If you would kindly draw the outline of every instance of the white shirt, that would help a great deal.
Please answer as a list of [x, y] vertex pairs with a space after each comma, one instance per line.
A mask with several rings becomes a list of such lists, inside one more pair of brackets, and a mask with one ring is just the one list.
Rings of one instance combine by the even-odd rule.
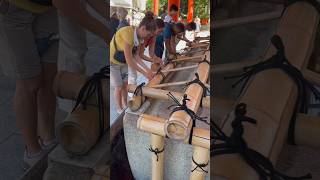
[[169, 15], [166, 15], [164, 19], [165, 24], [166, 23], [170, 23], [173, 22], [173, 18]]

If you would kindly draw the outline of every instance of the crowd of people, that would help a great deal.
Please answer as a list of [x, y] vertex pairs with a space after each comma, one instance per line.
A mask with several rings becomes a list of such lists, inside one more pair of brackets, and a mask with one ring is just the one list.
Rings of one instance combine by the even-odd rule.
[[[186, 37], [186, 31], [200, 31], [200, 27], [199, 23], [191, 22], [185, 24], [181, 22], [175, 22], [173, 17], [177, 15], [179, 11], [178, 7], [175, 5], [171, 5], [167, 14], [160, 17], [155, 16], [152, 12], [146, 12], [144, 17], [137, 27], [129, 25], [128, 21], [125, 20], [125, 16], [128, 14], [125, 9], [121, 8], [116, 12], [114, 12], [111, 16], [113, 27], [112, 26], [113, 37], [110, 43], [110, 79], [111, 85], [115, 88], [114, 95], [115, 101], [116, 99], [117, 112], [120, 113], [127, 107], [127, 99], [128, 97], [127, 84], [137, 84], [137, 71], [150, 80], [155, 76], [157, 72], [147, 65], [146, 60], [154, 64], [163, 65], [165, 60], [173, 59], [177, 58], [178, 53], [176, 51], [179, 40], [183, 40], [190, 46], [193, 42]], [[148, 47], [148, 55], [144, 52]]]

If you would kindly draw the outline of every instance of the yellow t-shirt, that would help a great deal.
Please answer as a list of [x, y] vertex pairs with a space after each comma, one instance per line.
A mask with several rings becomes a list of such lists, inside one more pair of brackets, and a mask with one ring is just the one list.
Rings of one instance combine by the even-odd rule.
[[116, 37], [116, 43], [118, 52], [119, 51], [124, 51], [124, 48], [125, 44], [129, 44], [133, 49], [134, 45], [134, 34], [135, 28], [132, 26], [128, 26], [122, 28], [117, 31], [110, 43], [110, 59], [112, 63], [119, 65], [124, 65], [124, 63], [122, 63], [114, 59], [114, 55], [116, 50], [114, 44], [114, 40]]
[[32, 1], [24, 0], [9, 0], [9, 2], [20, 8], [28, 11], [32, 13], [39, 14], [47, 12], [50, 8], [53, 8], [50, 6], [46, 6], [31, 2]]

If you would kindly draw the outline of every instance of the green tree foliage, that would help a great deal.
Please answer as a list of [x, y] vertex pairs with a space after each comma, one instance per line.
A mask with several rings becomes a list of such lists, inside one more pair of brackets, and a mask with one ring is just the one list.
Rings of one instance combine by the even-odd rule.
[[195, 0], [195, 7], [194, 16], [199, 16], [201, 18], [209, 18], [210, 14], [210, 3], [209, 5], [210, 1], [208, 0]]
[[[167, 6], [168, 0], [160, 0], [159, 10], [159, 14], [161, 14], [167, 11]], [[146, 10], [149, 11], [150, 11], [154, 12], [153, 7], [153, 0], [147, 0]]]
[[[209, 18], [210, 7], [209, 0], [194, 0], [195, 4], [194, 15], [195, 17], [198, 16], [201, 18]], [[184, 20], [185, 18], [186, 20], [188, 9], [188, 0], [181, 0], [180, 3], [180, 13]], [[166, 12], [167, 10], [167, 6], [168, 0], [160, 0], [159, 11], [159, 13], [160, 15]], [[152, 11], [153, 13], [153, 0], [147, 0], [146, 10], [148, 11]]]

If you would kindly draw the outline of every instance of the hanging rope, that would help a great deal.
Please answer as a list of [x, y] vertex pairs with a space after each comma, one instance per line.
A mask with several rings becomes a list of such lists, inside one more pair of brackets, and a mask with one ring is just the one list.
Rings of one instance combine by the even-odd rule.
[[149, 151], [155, 154], [157, 158], [157, 162], [159, 157], [158, 154], [159, 154], [163, 152], [164, 152], [164, 148], [161, 150], [160, 150], [157, 148], [153, 149], [151, 145], [150, 144]]
[[242, 92], [244, 88], [247, 84], [250, 78], [254, 75], [260, 72], [270, 69], [279, 69], [285, 73], [294, 81], [297, 86], [298, 90], [298, 96], [295, 104], [294, 111], [289, 127], [288, 136], [288, 140], [290, 144], [295, 144], [295, 131], [296, 117], [298, 112], [303, 113], [307, 113], [308, 109], [308, 103], [307, 90], [310, 90], [315, 96], [316, 100], [320, 100], [320, 92], [309, 82], [303, 77], [302, 73], [287, 60], [285, 56], [285, 49], [283, 43], [279, 35], [274, 35], [271, 40], [272, 44], [276, 47], [277, 53], [267, 60], [262, 62], [260, 62], [255, 65], [249, 66], [244, 68], [244, 73], [239, 75], [227, 77], [224, 79], [241, 78], [232, 85], [233, 88], [240, 84], [240, 83], [244, 81], [241, 91]]
[[76, 100], [76, 103], [72, 111], [72, 112], [76, 110], [77, 107], [81, 104], [84, 109], [86, 109], [88, 99], [94, 95], [95, 92], [96, 94], [99, 112], [100, 132], [100, 136], [101, 138], [104, 133], [105, 129], [103, 128], [105, 127], [104, 120], [104, 105], [102, 84], [101, 81], [107, 79], [109, 79], [110, 74], [110, 70], [109, 66], [105, 66], [98, 72], [93, 74], [87, 81], [83, 86], [80, 91]]
[[208, 161], [206, 164], [200, 164], [195, 161], [193, 157], [192, 158], [193, 163], [197, 166], [192, 170], [190, 171], [192, 172], [196, 171], [195, 170], [199, 168], [201, 170], [206, 173], [208, 173], [208, 171], [204, 169], [209, 163]]
[[256, 120], [249, 117], [245, 116], [246, 112], [246, 104], [242, 103], [236, 106], [235, 113], [235, 118], [231, 124], [233, 130], [230, 136], [226, 136], [218, 126], [213, 127], [216, 139], [214, 139], [221, 142], [217, 143], [211, 146], [211, 156], [215, 156], [229, 154], [239, 154], [249, 166], [251, 166], [259, 175], [261, 179], [266, 180], [270, 178], [270, 180], [297, 180], [312, 179], [311, 173], [304, 176], [298, 177], [291, 177], [283, 174], [275, 170], [273, 165], [271, 161], [260, 153], [250, 148], [247, 144], [243, 137], [244, 129], [243, 122], [247, 122], [253, 124], [257, 124]]

